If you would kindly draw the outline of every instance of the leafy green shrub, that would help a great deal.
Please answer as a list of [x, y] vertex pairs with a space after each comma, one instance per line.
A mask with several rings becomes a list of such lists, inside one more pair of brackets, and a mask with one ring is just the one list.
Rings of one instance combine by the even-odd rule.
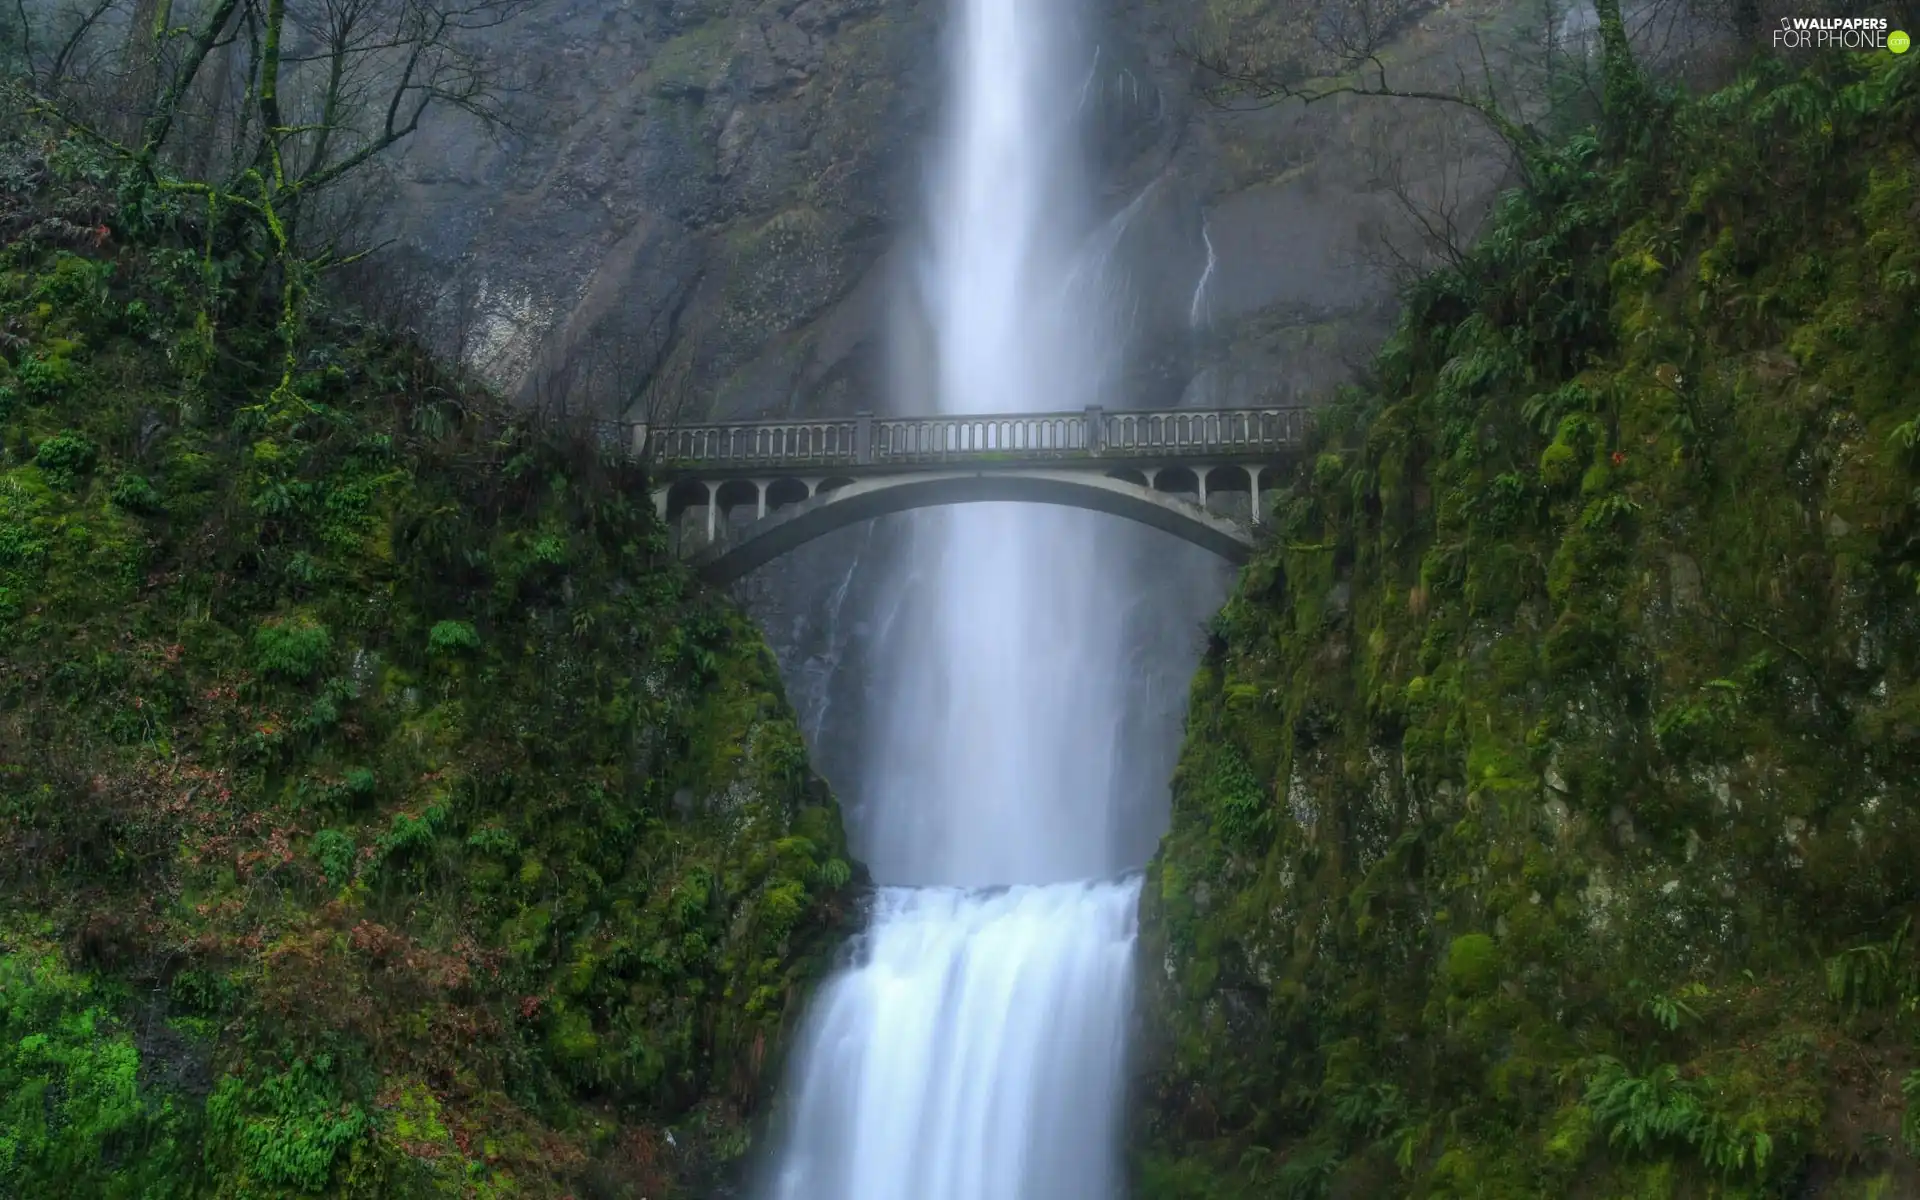
[[445, 654], [480, 649], [481, 641], [473, 625], [464, 621], [444, 620], [434, 624], [429, 633], [428, 642], [430, 651]]
[[434, 837], [446, 816], [446, 810], [438, 805], [430, 805], [418, 816], [403, 812], [394, 814], [388, 830], [378, 838], [378, 848], [385, 858], [398, 858], [431, 845]]
[[177, 974], [169, 984], [168, 995], [173, 1004], [182, 1011], [203, 1016], [213, 1016], [229, 1011], [238, 994], [238, 989], [225, 975], [201, 969], [188, 969]]
[[[35, 569], [45, 564], [50, 549], [47, 540], [23, 521], [0, 519], [0, 568]], [[14, 516], [0, 509], [0, 518], [10, 518]]]
[[356, 846], [351, 837], [341, 831], [325, 828], [313, 836], [310, 852], [314, 860], [321, 868], [329, 884], [334, 887], [341, 887], [351, 879]]
[[60, 487], [70, 487], [93, 469], [98, 457], [98, 448], [88, 439], [79, 433], [69, 430], [49, 437], [38, 446], [34, 461], [52, 485]]
[[519, 841], [512, 834], [496, 826], [485, 826], [469, 835], [466, 843], [469, 848], [483, 854], [488, 854], [503, 858], [516, 854], [519, 849]]
[[1586, 1102], [1608, 1135], [1610, 1145], [1621, 1145], [1643, 1154], [1665, 1140], [1691, 1141], [1705, 1118], [1695, 1095], [1673, 1064], [1663, 1064], [1644, 1076], [1636, 1075], [1613, 1058], [1600, 1058], [1587, 1086]]
[[39, 276], [31, 293], [34, 301], [74, 310], [85, 316], [98, 316], [108, 311], [109, 283], [115, 271], [115, 263], [111, 260], [94, 260], [61, 250], [51, 268]]
[[1316, 488], [1325, 491], [1332, 491], [1345, 473], [1346, 467], [1344, 460], [1338, 453], [1321, 453], [1316, 459], [1314, 466], [1314, 481]]
[[1827, 959], [1825, 965], [1829, 998], [1853, 1014], [1892, 1003], [1920, 1001], [1920, 962], [1909, 953], [1910, 918], [1905, 918], [1888, 941], [1865, 944], [1848, 949]]
[[530, 555], [531, 561], [537, 564], [552, 566], [564, 565], [567, 557], [565, 540], [555, 535], [547, 535], [538, 539], [531, 548]]
[[165, 506], [159, 493], [145, 477], [129, 472], [120, 475], [114, 483], [109, 496], [113, 502], [128, 511], [145, 514], [159, 513]]
[[1585, 1098], [1598, 1123], [1608, 1131], [1609, 1144], [1645, 1154], [1680, 1145], [1691, 1147], [1705, 1166], [1725, 1176], [1747, 1172], [1764, 1177], [1768, 1163], [1774, 1159], [1774, 1140], [1753, 1114], [1736, 1121], [1709, 1108], [1700, 1090], [1683, 1078], [1674, 1064], [1662, 1064], [1643, 1076], [1635, 1074], [1613, 1058], [1603, 1056], [1596, 1060]]
[[1653, 723], [1653, 731], [1661, 749], [1677, 761], [1708, 757], [1728, 746], [1731, 733], [1739, 716], [1742, 690], [1738, 683], [1724, 678], [1707, 682], [1697, 697], [1675, 703], [1660, 711]]
[[267, 620], [257, 629], [254, 640], [255, 666], [264, 673], [277, 675], [295, 682], [309, 679], [320, 670], [332, 648], [332, 635], [325, 626], [305, 617]]
[[17, 393], [31, 403], [45, 404], [60, 399], [76, 383], [77, 370], [68, 358], [60, 357], [45, 358], [29, 355], [21, 360], [15, 369]]

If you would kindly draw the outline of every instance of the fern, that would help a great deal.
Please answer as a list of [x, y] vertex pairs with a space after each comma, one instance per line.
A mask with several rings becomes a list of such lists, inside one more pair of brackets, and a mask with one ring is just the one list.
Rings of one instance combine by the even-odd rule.
[[1665, 1063], [1644, 1076], [1636, 1075], [1615, 1059], [1604, 1057], [1597, 1060], [1586, 1091], [1586, 1104], [1607, 1133], [1609, 1143], [1642, 1154], [1681, 1144], [1692, 1148], [1706, 1167], [1724, 1175], [1747, 1173], [1761, 1177], [1774, 1157], [1774, 1144], [1759, 1115], [1751, 1112], [1736, 1119], [1709, 1110], [1694, 1087], [1680, 1077], [1679, 1067]]
[[1215, 829], [1222, 840], [1244, 849], [1257, 849], [1272, 827], [1272, 815], [1266, 792], [1248, 764], [1238, 752], [1228, 748], [1218, 756], [1204, 784], [1213, 801]]
[[1641, 505], [1618, 493], [1610, 493], [1593, 502], [1582, 515], [1581, 524], [1585, 529], [1598, 531], [1616, 522], [1632, 517], [1641, 511]]
[[1853, 1013], [1920, 996], [1920, 965], [1903, 955], [1911, 925], [1911, 917], [1903, 920], [1892, 938], [1883, 943], [1871, 943], [1849, 949], [1828, 959], [1826, 965], [1829, 998]]
[[1920, 465], [1920, 418], [1915, 418], [1896, 427], [1891, 435], [1890, 444], [1898, 459], [1909, 465]]
[[1332, 1177], [1341, 1160], [1336, 1150], [1328, 1146], [1315, 1144], [1303, 1147], [1290, 1155], [1275, 1176], [1273, 1194], [1283, 1200], [1323, 1200], [1327, 1195]]
[[1379, 1139], [1401, 1124], [1406, 1109], [1399, 1089], [1390, 1083], [1374, 1082], [1337, 1094], [1331, 1105], [1332, 1122], [1336, 1129], [1351, 1138], [1370, 1140]]
[[1695, 1142], [1702, 1160], [1709, 1168], [1726, 1175], [1741, 1173], [1750, 1167], [1755, 1174], [1762, 1174], [1772, 1156], [1774, 1142], [1756, 1118], [1750, 1115], [1735, 1124], [1717, 1116], [1706, 1120], [1691, 1140]]
[[329, 1184], [337, 1158], [372, 1129], [372, 1121], [358, 1105], [344, 1105], [331, 1077], [331, 1059], [323, 1055], [310, 1063], [299, 1059], [284, 1073], [266, 1078], [258, 1089], [249, 1089], [238, 1075], [224, 1078], [207, 1100], [207, 1112], [217, 1138], [230, 1148], [249, 1175], [260, 1182], [320, 1192]]
[[1699, 1013], [1687, 1001], [1708, 996], [1708, 988], [1698, 983], [1689, 983], [1673, 994], [1655, 995], [1646, 1001], [1644, 1008], [1667, 1032], [1675, 1032], [1685, 1020], [1699, 1021]]
[[1691, 1142], [1707, 1119], [1691, 1089], [1680, 1079], [1678, 1067], [1664, 1063], [1645, 1076], [1637, 1076], [1616, 1060], [1602, 1057], [1588, 1084], [1586, 1102], [1608, 1134], [1609, 1145], [1622, 1145], [1636, 1152], [1646, 1153], [1665, 1141]]

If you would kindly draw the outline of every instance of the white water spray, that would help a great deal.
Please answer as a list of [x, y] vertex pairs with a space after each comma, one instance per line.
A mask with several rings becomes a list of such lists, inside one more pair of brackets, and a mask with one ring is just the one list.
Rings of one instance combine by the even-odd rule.
[[[788, 1136], [771, 1190], [773, 1200], [1113, 1200], [1119, 1193], [1118, 1115], [1139, 879], [1115, 877], [1138, 865], [1149, 842], [1136, 815], [1116, 811], [1128, 693], [1121, 568], [1099, 515], [1038, 506], [973, 505], [914, 514], [914, 563], [902, 572], [892, 653], [878, 678], [861, 790], [860, 849], [884, 887], [856, 962], [818, 997], [795, 1069]], [[1095, 310], [1106, 290], [1083, 286], [1088, 251], [1102, 258], [1077, 161], [1081, 93], [1069, 0], [954, 0], [951, 88], [940, 163], [932, 183], [922, 298], [934, 340], [936, 401], [943, 412], [1073, 411], [1102, 398], [1113, 355], [1111, 314]]]

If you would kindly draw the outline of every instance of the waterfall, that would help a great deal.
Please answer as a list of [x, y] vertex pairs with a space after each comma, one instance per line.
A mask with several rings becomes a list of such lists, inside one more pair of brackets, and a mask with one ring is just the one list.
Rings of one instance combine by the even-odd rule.
[[940, 888], [883, 890], [861, 966], [830, 983], [820, 998], [793, 1100], [803, 1122], [775, 1185], [776, 1200], [1111, 1200], [1117, 1188], [1112, 1098], [1119, 1094], [1138, 879], [1124, 882], [1013, 888], [982, 893]]
[[[784, 1136], [766, 1193], [773, 1200], [1112, 1200], [1120, 1194], [1119, 1115], [1140, 867], [1165, 817], [1119, 798], [1165, 792], [1136, 785], [1140, 748], [1122, 737], [1132, 691], [1124, 626], [1127, 535], [1098, 514], [1039, 506], [976, 504], [911, 514], [911, 557], [896, 577], [887, 654], [878, 656], [854, 837], [883, 889], [851, 963], [816, 998], [790, 1077]], [[1106, 258], [1079, 154], [1083, 51], [1069, 0], [952, 0], [946, 117], [930, 182], [919, 297], [933, 344], [934, 397], [941, 412], [1066, 411], [1103, 399], [1118, 355], [1110, 289], [1071, 285]]]

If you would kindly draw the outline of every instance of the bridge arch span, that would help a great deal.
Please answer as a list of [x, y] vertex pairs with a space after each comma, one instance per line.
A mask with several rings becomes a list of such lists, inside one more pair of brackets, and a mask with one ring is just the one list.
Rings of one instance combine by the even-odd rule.
[[1250, 533], [1239, 525], [1167, 492], [1108, 475], [1069, 471], [1022, 470], [1016, 471], [935, 472], [832, 480], [840, 486], [819, 488], [811, 498], [781, 507], [748, 526], [736, 542], [709, 545], [691, 556], [691, 563], [706, 580], [723, 585], [833, 530], [893, 513], [921, 508], [980, 502], [1020, 502], [1050, 504], [1108, 513], [1170, 533], [1238, 564], [1246, 562], [1254, 545]]

